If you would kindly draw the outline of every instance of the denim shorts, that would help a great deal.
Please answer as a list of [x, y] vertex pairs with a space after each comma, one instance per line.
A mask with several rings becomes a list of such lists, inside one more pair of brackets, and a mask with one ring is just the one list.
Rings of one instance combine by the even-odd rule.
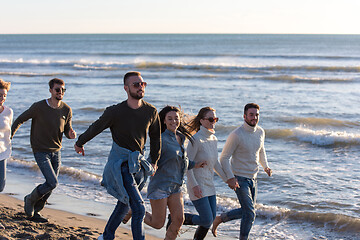
[[154, 191], [148, 194], [147, 198], [150, 199], [157, 200], [167, 198], [171, 195], [177, 193], [181, 192], [181, 185], [176, 184], [172, 184], [165, 190], [161, 189], [157, 189]]

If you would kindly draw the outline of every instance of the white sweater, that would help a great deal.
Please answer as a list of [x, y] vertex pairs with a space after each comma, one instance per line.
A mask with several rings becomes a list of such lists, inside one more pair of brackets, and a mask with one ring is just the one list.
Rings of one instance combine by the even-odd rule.
[[201, 188], [203, 197], [211, 196], [216, 194], [216, 192], [213, 180], [214, 176], [214, 171], [226, 182], [226, 176], [218, 160], [217, 139], [213, 132], [210, 131], [202, 126], [200, 126], [200, 130], [193, 136], [194, 140], [193, 143], [189, 142], [187, 148], [188, 159], [197, 162], [207, 161], [207, 165], [203, 168], [192, 169], [187, 171], [187, 189], [189, 196], [192, 201], [199, 199], [195, 196], [193, 191], [193, 187], [198, 186]]
[[4, 110], [0, 113], [0, 161], [9, 158], [11, 155], [11, 142], [10, 138], [11, 130], [11, 126], [13, 118], [13, 111], [11, 108], [4, 106]]
[[[263, 168], [268, 167], [268, 163], [264, 146], [265, 132], [260, 126], [252, 127], [245, 122], [244, 124], [231, 132], [225, 144], [220, 157], [220, 161], [228, 179], [232, 178], [236, 175], [248, 178], [256, 178], [259, 170], [259, 162]], [[231, 159], [231, 165], [230, 162], [230, 157]]]

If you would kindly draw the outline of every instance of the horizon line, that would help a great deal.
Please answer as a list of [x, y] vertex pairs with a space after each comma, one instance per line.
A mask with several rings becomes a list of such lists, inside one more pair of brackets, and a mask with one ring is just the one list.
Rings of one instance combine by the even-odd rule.
[[236, 35], [360, 35], [360, 33], [0, 33], [0, 35], [72, 35], [70, 34], [77, 35], [89, 35], [112, 34], [116, 35], [114, 34], [122, 35], [120, 34], [133, 35], [137, 34], [146, 35], [154, 34], [159, 35], [167, 35], [165, 34], [171, 35], [171, 34], [175, 35], [179, 34], [188, 35]]

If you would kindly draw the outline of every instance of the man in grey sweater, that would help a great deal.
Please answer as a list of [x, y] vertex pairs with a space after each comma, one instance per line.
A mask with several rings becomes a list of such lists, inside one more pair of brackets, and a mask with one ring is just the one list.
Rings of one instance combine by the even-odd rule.
[[255, 208], [257, 189], [257, 183], [256, 179], [259, 168], [259, 162], [265, 171], [271, 177], [272, 171], [268, 165], [264, 144], [265, 132], [262, 128], [258, 126], [260, 106], [254, 103], [250, 103], [244, 106], [244, 121], [243, 125], [234, 130], [229, 136], [225, 144], [220, 157], [220, 161], [227, 178], [228, 186], [236, 192], [241, 208], [235, 209], [225, 213], [218, 217], [214, 220], [212, 232], [216, 236], [216, 227], [222, 222], [226, 222], [235, 219], [242, 218], [240, 229], [240, 239], [245, 240], [247, 239], [255, 219]]

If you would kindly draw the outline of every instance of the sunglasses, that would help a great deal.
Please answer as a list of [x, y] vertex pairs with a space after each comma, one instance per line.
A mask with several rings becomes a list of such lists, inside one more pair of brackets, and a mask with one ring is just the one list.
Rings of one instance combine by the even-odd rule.
[[208, 120], [210, 123], [216, 122], [214, 123], [218, 122], [219, 118], [214, 118], [210, 117], [208, 118], [204, 118], [204, 120]]
[[136, 88], [139, 88], [140, 86], [144, 88], [148, 85], [147, 84], [146, 82], [135, 82], [131, 84]]
[[66, 89], [64, 88], [55, 88], [55, 91], [58, 93], [62, 91], [64, 94], [66, 91]]

